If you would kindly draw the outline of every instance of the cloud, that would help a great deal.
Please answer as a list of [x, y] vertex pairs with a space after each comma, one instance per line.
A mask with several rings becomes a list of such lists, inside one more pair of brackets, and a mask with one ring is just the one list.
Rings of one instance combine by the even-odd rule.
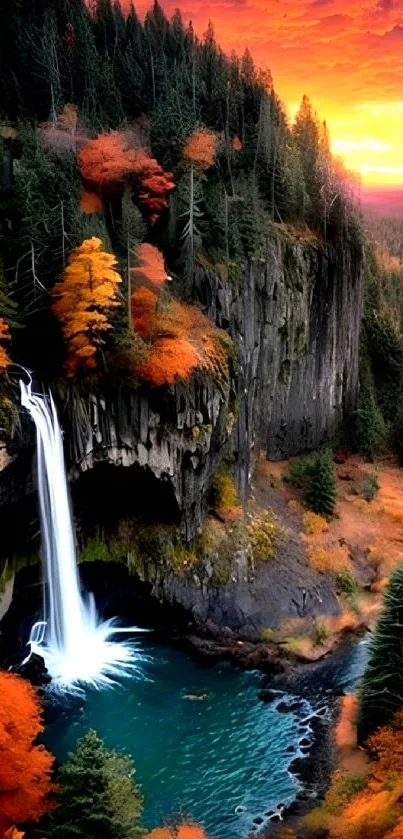
[[389, 11], [397, 7], [398, 2], [396, 1], [398, 0], [379, 0], [377, 4], [377, 9], [381, 10], [382, 11]]
[[[403, 182], [403, 148], [400, 139], [403, 135], [403, 113], [398, 103], [402, 101], [403, 53], [403, 0], [160, 0], [167, 15], [172, 15], [178, 6], [186, 23], [191, 20], [199, 36], [206, 30], [209, 18], [213, 21], [217, 40], [225, 51], [243, 53], [245, 46], [249, 48], [257, 64], [271, 69], [277, 92], [288, 106], [295, 106], [307, 92], [321, 117], [326, 118], [339, 150], [354, 168], [367, 167], [362, 176], [373, 183], [378, 176], [382, 180], [395, 177]], [[388, 146], [388, 162], [393, 172], [378, 171], [382, 144]], [[153, 0], [134, 0], [138, 12], [144, 13]]]
[[[319, 8], [326, 6], [327, 6], [333, 3], [333, 0], [312, 0], [314, 1], [309, 4], [310, 8], [314, 9]], [[386, 0], [387, 3], [388, 0]]]

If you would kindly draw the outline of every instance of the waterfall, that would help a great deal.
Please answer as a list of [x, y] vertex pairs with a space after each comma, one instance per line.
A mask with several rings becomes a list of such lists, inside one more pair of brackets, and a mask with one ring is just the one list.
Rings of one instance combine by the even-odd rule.
[[35, 424], [37, 436], [37, 463], [44, 579], [44, 620], [36, 623], [32, 628], [29, 642], [31, 651], [40, 654], [54, 683], [62, 688], [79, 689], [82, 683], [89, 683], [97, 687], [114, 683], [115, 677], [133, 671], [142, 657], [133, 641], [112, 641], [116, 633], [140, 631], [134, 627], [124, 630], [118, 628], [113, 620], [101, 621], [97, 613], [93, 596], [84, 597], [81, 591], [77, 565], [74, 533], [64, 458], [62, 435], [54, 402], [51, 397], [31, 393], [32, 384], [25, 385], [21, 380], [20, 385], [22, 406], [27, 409]]

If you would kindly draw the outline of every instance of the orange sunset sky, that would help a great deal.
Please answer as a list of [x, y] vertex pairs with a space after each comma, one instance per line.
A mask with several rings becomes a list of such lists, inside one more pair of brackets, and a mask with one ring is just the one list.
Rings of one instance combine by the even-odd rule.
[[[343, 157], [349, 167], [360, 172], [364, 187], [403, 187], [403, 0], [216, 0], [160, 0], [165, 12], [170, 16], [178, 6], [186, 22], [191, 20], [199, 36], [205, 31], [210, 17], [214, 25], [217, 39], [226, 52], [234, 49], [240, 54], [247, 45], [258, 64], [271, 68], [276, 89], [292, 116], [304, 92], [309, 95], [321, 117], [328, 121], [335, 153]], [[138, 12], [144, 12], [150, 3], [135, 3]]]

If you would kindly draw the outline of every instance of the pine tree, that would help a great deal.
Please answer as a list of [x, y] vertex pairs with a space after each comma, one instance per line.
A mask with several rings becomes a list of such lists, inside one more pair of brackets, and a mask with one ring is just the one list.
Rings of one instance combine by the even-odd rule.
[[400, 564], [393, 572], [384, 596], [383, 610], [372, 639], [370, 650], [370, 658], [360, 688], [360, 704], [358, 724], [359, 741], [363, 742], [372, 731], [390, 722], [395, 713], [403, 706], [403, 649], [402, 645], [403, 629], [403, 564]]
[[316, 513], [330, 517], [334, 516], [336, 499], [336, 479], [335, 470], [332, 453], [330, 449], [326, 449], [318, 453], [312, 472], [309, 488], [307, 492], [307, 502], [309, 507]]
[[142, 797], [139, 789], [134, 780], [135, 771], [131, 759], [112, 751], [107, 751], [102, 741], [94, 731], [90, 731], [78, 741], [76, 751], [71, 753], [59, 773], [60, 792], [59, 797], [60, 804], [49, 819], [49, 829], [46, 833], [53, 839], [112, 839], [138, 839], [143, 832], [139, 825], [142, 808]]

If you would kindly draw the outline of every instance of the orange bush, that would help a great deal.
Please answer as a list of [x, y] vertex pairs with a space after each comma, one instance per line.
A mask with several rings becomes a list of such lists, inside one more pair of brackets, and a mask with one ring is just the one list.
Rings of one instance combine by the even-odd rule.
[[16, 827], [14, 826], [13, 826], [7, 830], [3, 835], [3, 839], [23, 839], [25, 835], [25, 833], [18, 831]]
[[401, 775], [403, 772], [403, 708], [397, 712], [390, 725], [381, 728], [369, 737], [367, 742], [367, 746], [374, 757], [376, 761], [373, 766], [374, 773], [378, 780], [386, 781], [390, 775]]
[[162, 338], [152, 346], [145, 362], [139, 367], [138, 372], [140, 378], [152, 385], [159, 386], [173, 384], [176, 378], [186, 379], [199, 364], [201, 360], [191, 343], [183, 338]]
[[159, 304], [159, 296], [167, 276], [162, 255], [155, 247], [144, 243], [137, 248], [136, 253], [140, 265], [132, 270], [132, 279], [139, 285], [133, 292], [131, 300], [133, 328], [148, 344], [148, 356], [136, 369], [140, 378], [154, 386], [170, 385], [177, 379], [186, 379], [198, 366], [226, 378], [228, 372], [227, 355], [218, 338], [218, 331], [207, 317], [195, 306], [190, 306], [173, 299]]
[[[7, 324], [2, 317], [0, 319], [0, 342], [9, 341], [11, 336], [10, 335], [9, 328]], [[4, 347], [0, 345], [0, 372], [7, 369], [11, 362], [9, 357]]]
[[232, 141], [232, 147], [233, 151], [237, 152], [242, 150], [243, 146], [241, 141], [238, 136], [235, 136]]
[[185, 157], [189, 159], [198, 170], [204, 171], [211, 167], [214, 163], [218, 142], [218, 136], [215, 132], [203, 127], [195, 130], [185, 143], [183, 152]]
[[309, 544], [306, 548], [306, 553], [310, 567], [322, 573], [332, 573], [337, 574], [345, 570], [351, 570], [351, 564], [346, 547], [324, 547], [314, 544]]
[[81, 211], [86, 214], [93, 214], [102, 212], [102, 202], [99, 196], [95, 193], [88, 190], [83, 190], [81, 195], [80, 206]]
[[[36, 692], [30, 684], [14, 674], [0, 672], [0, 799], [1, 803], [0, 818], [0, 835], [15, 824], [39, 820], [51, 806], [50, 795], [52, 791], [51, 774], [53, 758], [44, 747], [34, 745], [36, 739], [43, 729], [40, 714], [40, 707]], [[16, 839], [12, 832], [11, 836]]]

